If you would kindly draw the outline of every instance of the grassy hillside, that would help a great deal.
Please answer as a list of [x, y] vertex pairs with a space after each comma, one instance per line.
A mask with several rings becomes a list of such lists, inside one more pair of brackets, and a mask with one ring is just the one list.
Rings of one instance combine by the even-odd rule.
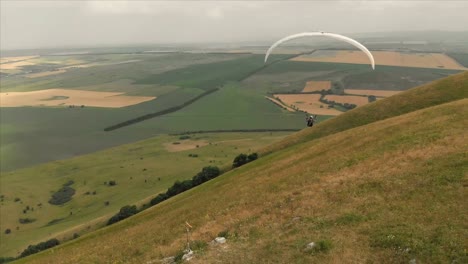
[[[0, 228], [0, 256], [15, 256], [31, 244], [35, 244], [49, 237], [57, 237], [61, 239], [68, 239], [75, 233], [83, 233], [100, 226], [123, 206], [130, 204], [148, 202], [146, 198], [151, 198], [157, 193], [165, 190], [177, 180], [183, 181], [192, 177], [204, 167], [209, 165], [221, 167], [231, 163], [234, 157], [242, 153], [250, 153], [283, 137], [286, 133], [263, 132], [263, 133], [217, 133], [191, 135], [189, 139], [180, 140], [180, 136], [161, 135], [153, 138], [66, 160], [53, 162], [7, 173], [2, 173], [0, 181]], [[70, 201], [60, 205], [53, 205], [48, 202], [54, 193], [70, 180], [74, 182], [69, 186], [76, 190]], [[20, 223], [19, 219], [35, 219], [30, 223]], [[110, 186], [104, 182], [115, 181], [116, 186]], [[11, 234], [4, 234], [5, 229], [11, 229]]]
[[[194, 263], [271, 263], [288, 261], [296, 263], [401, 263], [415, 259], [419, 262], [449, 262], [462, 263], [467, 261], [466, 248], [468, 204], [461, 202], [466, 199], [466, 173], [468, 166], [466, 139], [468, 99], [463, 99], [466, 85], [466, 73], [419, 88], [350, 112], [338, 123], [325, 122], [283, 142], [282, 147], [291, 146], [223, 175], [209, 182], [166, 201], [132, 218], [80, 238], [70, 243], [22, 260], [29, 263], [61, 263], [94, 262], [137, 263], [156, 262], [164, 257], [176, 254], [184, 245], [184, 222], [188, 221], [193, 227], [191, 239], [208, 242], [222, 231], [229, 231], [228, 246], [208, 246], [194, 258]], [[313, 252], [305, 252], [306, 245], [313, 241], [323, 245]], [[458, 87], [447, 95], [441, 91]], [[410, 99], [414, 96], [413, 101], [404, 101], [406, 93]], [[412, 108], [404, 103], [413, 103]]]
[[323, 137], [328, 135], [388, 118], [393, 117], [427, 107], [465, 98], [468, 98], [468, 72], [463, 72], [452, 76], [438, 80], [422, 86], [413, 88], [405, 92], [380, 101], [369, 104], [355, 109], [318, 125], [318, 129], [305, 129], [286, 138], [285, 140], [269, 146], [263, 150], [264, 154], [286, 147], [298, 142], [302, 142]]

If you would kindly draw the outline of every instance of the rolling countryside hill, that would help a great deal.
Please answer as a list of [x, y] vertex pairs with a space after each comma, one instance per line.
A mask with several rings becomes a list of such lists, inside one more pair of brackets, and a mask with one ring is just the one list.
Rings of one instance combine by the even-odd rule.
[[[287, 137], [263, 150], [260, 159], [224, 174], [208, 182], [174, 197], [125, 220], [36, 255], [21, 259], [19, 263], [155, 263], [166, 257], [176, 255], [186, 246], [185, 221], [193, 226], [191, 233], [192, 244], [198, 246], [192, 263], [362, 263], [406, 263], [413, 261], [424, 263], [468, 263], [466, 248], [468, 204], [463, 202], [467, 195], [467, 166], [468, 73], [464, 72], [358, 108]], [[213, 245], [209, 243], [221, 232], [229, 235], [225, 245]], [[310, 250], [305, 249], [311, 241], [319, 245]]]

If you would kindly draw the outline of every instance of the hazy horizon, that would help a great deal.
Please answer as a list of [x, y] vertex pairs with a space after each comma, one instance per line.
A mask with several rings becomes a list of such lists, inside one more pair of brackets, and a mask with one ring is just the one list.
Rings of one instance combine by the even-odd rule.
[[218, 43], [243, 43], [269, 41], [294, 33], [317, 30], [347, 34], [356, 34], [382, 32], [447, 31], [456, 32], [467, 31], [468, 17], [464, 15], [468, 7], [468, 2], [464, 1], [304, 1], [149, 1], [23, 1], [9, 1], [1, 0], [0, 47], [3, 50], [51, 48], [81, 48], [111, 46]]

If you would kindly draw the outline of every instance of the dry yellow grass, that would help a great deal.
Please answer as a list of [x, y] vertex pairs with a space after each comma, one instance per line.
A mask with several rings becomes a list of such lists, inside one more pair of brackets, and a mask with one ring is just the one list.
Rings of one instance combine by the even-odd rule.
[[271, 98], [266, 96], [264, 97], [266, 98], [282, 108], [284, 108], [288, 111], [293, 112], [295, 112], [295, 110], [287, 106], [286, 106], [276, 99], [275, 98]]
[[330, 115], [334, 116], [343, 113], [333, 108], [329, 108], [326, 104], [321, 103], [319, 100], [321, 95], [319, 94], [275, 94], [274, 96], [278, 98], [283, 102], [288, 105], [297, 108], [302, 111], [305, 111], [312, 114], [323, 115]]
[[354, 95], [364, 95], [369, 96], [371, 95], [381, 97], [387, 97], [392, 96], [401, 92], [402, 91], [395, 91], [377, 90], [370, 90], [352, 89], [346, 89], [343, 91], [347, 94]]
[[330, 89], [331, 85], [331, 82], [329, 81], [308, 81], [306, 84], [306, 85], [302, 91], [303, 92], [310, 92], [326, 90]]
[[30, 74], [26, 75], [26, 77], [31, 78], [35, 78], [48, 76], [53, 75], [60, 74], [66, 72], [66, 70], [62, 69], [54, 71], [49, 71], [37, 73]]
[[176, 142], [172, 143], [165, 143], [163, 144], [165, 148], [168, 152], [176, 152], [189, 150], [194, 149], [208, 145], [208, 142], [204, 140], [196, 140], [198, 141], [190, 140], [180, 140], [182, 141], [178, 141], [178, 143], [174, 144]]
[[[436, 53], [405, 53], [389, 51], [372, 51], [376, 65], [382, 65], [406, 67], [431, 68], [437, 68], [459, 70], [468, 70], [457, 62], [452, 58], [444, 54]], [[342, 50], [334, 52], [325, 51], [318, 51], [311, 55], [304, 55], [293, 58], [290, 60], [297, 61], [324, 62], [346, 63], [363, 64], [369, 64], [369, 60], [363, 52], [357, 51], [346, 51]]]
[[28, 92], [18, 92], [0, 93], [0, 107], [12, 107], [35, 106], [57, 106], [82, 105], [96, 107], [118, 108], [136, 104], [154, 99], [157, 97], [127, 96], [121, 95], [124, 93], [108, 92], [86, 91], [80, 90], [58, 89], [49, 89], [45, 90], [41, 90]]
[[345, 103], [354, 104], [358, 106], [360, 106], [364, 105], [368, 103], [368, 98], [363, 96], [343, 95], [326, 95], [325, 98], [326, 100], [333, 101], [340, 103]]

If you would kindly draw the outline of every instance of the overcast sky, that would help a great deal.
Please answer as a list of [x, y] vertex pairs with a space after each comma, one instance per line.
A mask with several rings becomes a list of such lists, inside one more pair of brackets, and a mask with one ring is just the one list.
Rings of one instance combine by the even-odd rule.
[[102, 45], [143, 44], [199, 42], [234, 42], [274, 40], [293, 33], [318, 30], [339, 33], [350, 33], [392, 31], [438, 30], [460, 31], [468, 29], [468, 1], [403, 1], [362, 1], [358, 0], [350, 1], [109, 1], [21, 1], [1, 0], [0, 49], [12, 49], [54, 47], [72, 47]]

